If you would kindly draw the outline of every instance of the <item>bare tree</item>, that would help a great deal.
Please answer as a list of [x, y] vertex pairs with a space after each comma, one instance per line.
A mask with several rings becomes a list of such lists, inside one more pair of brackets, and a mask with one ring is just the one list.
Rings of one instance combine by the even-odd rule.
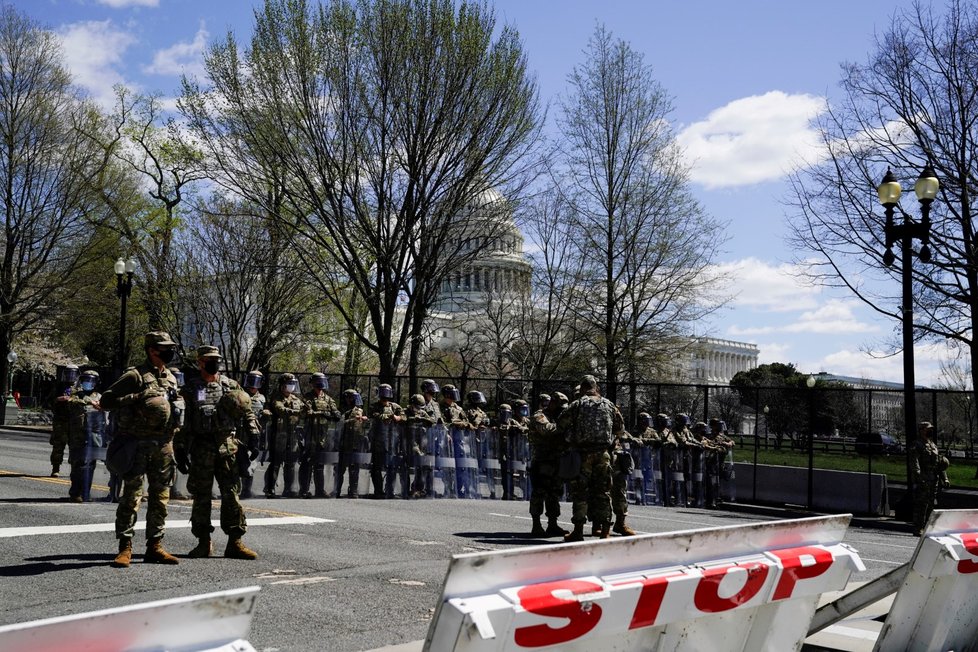
[[569, 78], [570, 96], [561, 103], [566, 185], [580, 244], [578, 252], [584, 263], [577, 290], [581, 294], [576, 317], [582, 335], [603, 362], [609, 398], [615, 399], [623, 363], [635, 358], [641, 342], [690, 330], [699, 318], [718, 307], [718, 301], [699, 301], [712, 279], [705, 273], [723, 240], [721, 226], [704, 213], [688, 189], [688, 171], [668, 123], [671, 101], [639, 53], [598, 26], [585, 53], [587, 62], [575, 68]]
[[[805, 167], [792, 177], [792, 240], [813, 281], [846, 289], [877, 313], [892, 319], [896, 330], [902, 318], [899, 281], [905, 261], [898, 259], [891, 268], [884, 267], [884, 218], [875, 191], [888, 167], [909, 186], [929, 161], [941, 181], [940, 195], [933, 205], [930, 245], [934, 252], [931, 262], [914, 265], [914, 332], [916, 339], [954, 340], [968, 347], [972, 361], [971, 388], [975, 388], [978, 316], [974, 308], [978, 295], [978, 250], [975, 245], [976, 226], [971, 204], [978, 173], [978, 11], [973, 3], [950, 0], [940, 15], [927, 3], [915, 3], [913, 9], [895, 14], [889, 28], [876, 40], [875, 50], [865, 64], [843, 64], [842, 95], [818, 123], [828, 160]], [[898, 335], [890, 345], [899, 350]]]
[[91, 192], [92, 180], [98, 173], [98, 158], [78, 130], [94, 121], [95, 111], [80, 100], [62, 63], [62, 56], [56, 37], [5, 4], [0, 9], [0, 209], [3, 213], [3, 236], [0, 251], [0, 394], [7, 394], [8, 368], [7, 356], [18, 334], [37, 325], [49, 311], [57, 310], [59, 297], [70, 291], [68, 280], [92, 254], [89, 245], [95, 234], [88, 221], [98, 219], [99, 199]]
[[[251, 48], [240, 54], [232, 35], [205, 57], [210, 88], [187, 82], [182, 105], [198, 140], [225, 173], [224, 182], [242, 191], [248, 162], [260, 158], [263, 168], [280, 167], [290, 208], [289, 223], [322, 292], [362, 343], [379, 356], [380, 376], [390, 379], [397, 371], [407, 346], [411, 351], [410, 372], [415, 376], [426, 314], [446, 277], [478, 254], [457, 236], [469, 230], [463, 220], [476, 215], [486, 231], [497, 221], [484, 219], [488, 211], [504, 209], [482, 199], [490, 188], [519, 191], [525, 175], [522, 162], [532, 146], [538, 126], [536, 90], [518, 36], [511, 28], [496, 29], [493, 14], [485, 6], [441, 0], [330, 1], [314, 10], [303, 0], [268, 0], [257, 13]], [[364, 324], [345, 296], [351, 290], [362, 299], [370, 318]]]

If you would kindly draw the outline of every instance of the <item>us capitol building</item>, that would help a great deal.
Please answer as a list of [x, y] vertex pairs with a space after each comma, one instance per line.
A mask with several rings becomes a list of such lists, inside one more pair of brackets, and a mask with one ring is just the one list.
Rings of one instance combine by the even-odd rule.
[[[469, 336], [459, 330], [462, 323], [477, 324], [491, 302], [506, 305], [530, 294], [532, 266], [524, 253], [524, 236], [516, 224], [503, 196], [491, 189], [484, 192], [475, 206], [490, 206], [487, 219], [498, 220], [491, 237], [484, 242], [472, 238], [468, 246], [478, 246], [485, 252], [467, 266], [460, 269], [443, 283], [430, 314], [430, 346], [436, 349], [449, 349], [461, 344], [460, 339]], [[758, 348], [755, 344], [708, 337], [698, 337], [680, 382], [726, 385], [736, 373], [753, 369], [758, 365]]]

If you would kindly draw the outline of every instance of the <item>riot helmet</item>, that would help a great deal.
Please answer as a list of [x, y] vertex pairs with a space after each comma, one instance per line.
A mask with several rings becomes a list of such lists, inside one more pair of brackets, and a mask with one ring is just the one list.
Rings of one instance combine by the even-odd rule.
[[660, 430], [671, 427], [671, 421], [668, 415], [661, 413], [657, 414], [654, 420], [655, 427]]
[[244, 387], [247, 389], [261, 389], [264, 379], [262, 372], [257, 370], [249, 372], [245, 378], [244, 383]]
[[525, 400], [519, 399], [514, 402], [516, 416], [520, 418], [525, 418], [529, 417], [530, 413], [529, 406]]
[[452, 400], [456, 402], [460, 400], [460, 392], [455, 386], [450, 384], [447, 384], [441, 388], [441, 393], [443, 398]]
[[169, 370], [173, 375], [178, 388], [182, 388], [185, 383], [185, 377], [183, 373], [179, 368], [175, 367], [170, 367]]
[[324, 390], [328, 390], [328, 380], [325, 374], [318, 372], [313, 374], [312, 375], [310, 381], [312, 387], [318, 389]]
[[640, 412], [637, 418], [637, 425], [638, 429], [643, 431], [651, 427], [652, 423], [652, 418], [650, 414], [646, 412]]
[[378, 398], [382, 400], [391, 400], [394, 398], [394, 394], [393, 390], [392, 385], [385, 383], [378, 385], [377, 394]]
[[347, 405], [351, 407], [360, 407], [363, 405], [362, 398], [358, 391], [352, 388], [344, 391], [343, 394], [344, 399], [347, 401]]
[[497, 419], [500, 424], [505, 424], [509, 422], [512, 417], [513, 413], [511, 406], [507, 404], [502, 404], [498, 406], [497, 415]]
[[424, 396], [420, 394], [413, 394], [410, 398], [410, 405], [417, 407], [423, 407], [426, 403]]
[[684, 428], [689, 425], [690, 421], [689, 415], [685, 413], [681, 413], [676, 416], [676, 422], [679, 428]]
[[437, 394], [440, 390], [439, 386], [434, 380], [430, 379], [424, 379], [421, 383], [420, 387], [423, 394]]
[[479, 391], [469, 391], [466, 396], [466, 400], [469, 405], [477, 406], [481, 406], [486, 405], [487, 402], [483, 393]]
[[298, 381], [295, 375], [291, 373], [284, 373], [279, 378], [279, 386], [281, 391], [290, 394], [296, 392], [298, 388]]
[[93, 370], [87, 370], [81, 374], [79, 382], [82, 391], [87, 392], [94, 391], [98, 384], [99, 380], [99, 374]]
[[538, 405], [540, 410], [546, 410], [549, 405], [551, 401], [551, 395], [544, 393], [539, 394]]
[[58, 381], [65, 384], [74, 384], [78, 378], [78, 369], [77, 365], [71, 364], [66, 365], [59, 365], [56, 370]]
[[561, 409], [565, 409], [569, 404], [569, 399], [565, 393], [559, 392], [555, 392], [552, 399], [554, 403], [556, 403], [557, 407]]

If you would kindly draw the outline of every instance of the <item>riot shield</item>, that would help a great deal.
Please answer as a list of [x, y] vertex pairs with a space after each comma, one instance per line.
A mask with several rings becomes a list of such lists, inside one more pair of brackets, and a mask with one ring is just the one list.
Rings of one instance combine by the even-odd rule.
[[479, 479], [477, 486], [481, 497], [495, 499], [502, 494], [506, 494], [505, 488], [500, 492], [503, 480], [502, 475], [503, 465], [508, 472], [508, 464], [503, 461], [505, 449], [508, 445], [508, 432], [499, 430], [495, 427], [480, 427], [477, 431], [479, 471]]
[[103, 447], [106, 424], [105, 414], [90, 405], [86, 405], [84, 428], [85, 432], [85, 443], [81, 451], [77, 451], [78, 459], [72, 463], [71, 478], [74, 489], [86, 503], [91, 499], [91, 488], [97, 459], [105, 460], [105, 448]]
[[433, 444], [431, 440], [430, 428], [419, 422], [411, 422], [405, 429], [407, 439], [410, 446], [410, 465], [413, 469], [413, 479], [411, 483], [410, 498], [433, 498], [433, 475], [435, 463], [435, 458]]
[[[404, 426], [400, 423], [387, 421], [379, 424], [380, 434], [384, 441], [386, 448], [386, 459], [384, 473], [384, 493], [387, 498], [399, 497], [406, 498], [409, 494], [410, 481], [408, 477], [407, 459], [409, 450], [405, 450]], [[399, 477], [400, 483], [396, 482]]]
[[438, 498], [457, 498], [456, 459], [455, 461], [453, 438], [445, 425], [439, 424], [429, 429], [429, 440], [431, 444], [434, 457], [433, 487], [432, 496]]
[[711, 452], [702, 448], [689, 448], [687, 458], [687, 494], [689, 501], [689, 505], [695, 507], [703, 507], [704, 503], [704, 486], [706, 459]]
[[464, 428], [452, 427], [451, 434], [453, 443], [456, 471], [456, 497], [475, 499], [482, 498], [479, 489], [479, 467], [478, 456], [479, 444], [477, 431]]
[[726, 455], [718, 454], [720, 465], [720, 486], [719, 493], [722, 500], [730, 502], [736, 502], [736, 481], [734, 461], [732, 450], [727, 450]]
[[668, 506], [680, 506], [685, 507], [687, 503], [685, 469], [686, 447], [665, 447], [664, 452], [664, 457], [667, 462], [667, 466], [663, 471], [664, 480], [666, 484], [666, 489], [663, 495], [664, 504]]
[[508, 450], [509, 464], [509, 472], [511, 476], [509, 498], [511, 500], [529, 500], [529, 494], [527, 466], [529, 458], [529, 451], [528, 436], [524, 431], [514, 431], [510, 433]]
[[[314, 484], [318, 495], [322, 492], [326, 495], [331, 496], [335, 494], [336, 467], [339, 462], [339, 442], [341, 427], [340, 422], [321, 420], [318, 425], [320, 432], [318, 439], [321, 445], [315, 456], [314, 465]], [[321, 481], [323, 486], [318, 486]]]

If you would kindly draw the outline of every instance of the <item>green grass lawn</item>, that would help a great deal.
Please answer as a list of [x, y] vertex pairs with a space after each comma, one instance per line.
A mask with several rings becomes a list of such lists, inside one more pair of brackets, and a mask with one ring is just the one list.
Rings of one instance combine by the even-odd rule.
[[[868, 472], [870, 468], [870, 460], [865, 456], [853, 453], [845, 455], [815, 452], [813, 462], [815, 468], [861, 472]], [[759, 450], [757, 462], [761, 464], [808, 468], [808, 456], [806, 452], [793, 451], [786, 447], [781, 450]], [[906, 459], [902, 456], [874, 456], [871, 461], [871, 472], [886, 474], [888, 481], [902, 483], [906, 482]], [[978, 488], [978, 482], [975, 478], [975, 461], [957, 460], [947, 471], [952, 487], [971, 488]], [[752, 448], [734, 448], [734, 457], [737, 462], [754, 463], [754, 452]]]

